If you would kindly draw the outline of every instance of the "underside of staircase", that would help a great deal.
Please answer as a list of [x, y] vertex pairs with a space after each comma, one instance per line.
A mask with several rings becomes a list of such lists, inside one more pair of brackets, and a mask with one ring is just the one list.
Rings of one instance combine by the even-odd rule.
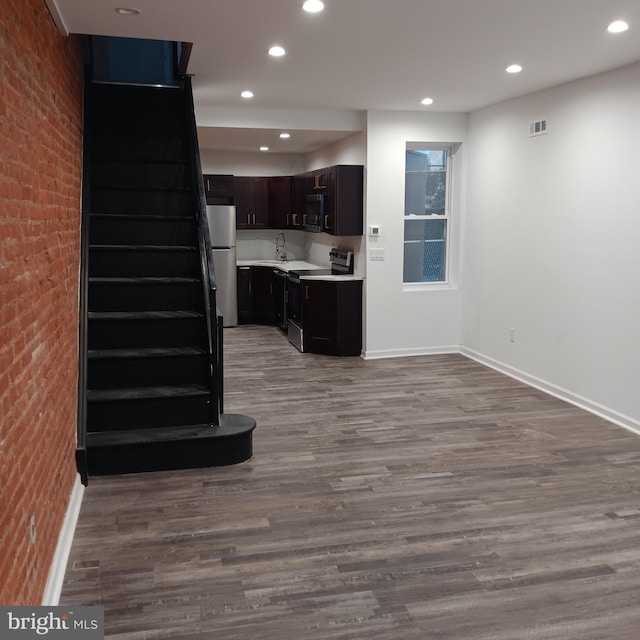
[[86, 86], [83, 218], [79, 419], [77, 462], [84, 483], [88, 476], [233, 464], [251, 458], [254, 420], [246, 416], [223, 413], [222, 323], [215, 310], [215, 275], [209, 260], [209, 242], [189, 79], [174, 88], [91, 83]]

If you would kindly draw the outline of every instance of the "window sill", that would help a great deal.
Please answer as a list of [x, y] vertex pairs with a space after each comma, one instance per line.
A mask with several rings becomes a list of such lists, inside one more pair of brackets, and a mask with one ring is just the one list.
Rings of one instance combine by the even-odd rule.
[[414, 292], [457, 291], [459, 286], [449, 282], [421, 282], [419, 283], [403, 283], [403, 292], [413, 293]]

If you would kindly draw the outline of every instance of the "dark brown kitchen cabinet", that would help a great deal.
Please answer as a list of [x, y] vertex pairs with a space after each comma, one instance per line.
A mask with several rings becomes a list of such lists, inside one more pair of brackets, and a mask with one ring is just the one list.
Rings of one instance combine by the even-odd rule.
[[292, 176], [283, 176], [281, 177], [268, 177], [268, 207], [269, 227], [276, 229], [287, 229], [292, 227]]
[[308, 280], [302, 279], [303, 314], [303, 329], [304, 351], [313, 353], [340, 356], [356, 356], [361, 354], [362, 344], [362, 281], [351, 280], [343, 281]]
[[284, 327], [284, 306], [285, 286], [283, 273], [271, 267], [261, 266], [245, 266], [237, 268], [237, 290], [238, 324], [266, 324]]
[[259, 324], [276, 324], [275, 310], [275, 299], [273, 267], [253, 266], [251, 270], [253, 301], [253, 322]]
[[216, 205], [226, 205], [233, 204], [234, 198], [234, 184], [233, 175], [209, 174], [204, 174], [203, 178], [205, 194], [207, 204]]
[[363, 167], [359, 165], [335, 165], [327, 169], [327, 180], [325, 204], [325, 232], [331, 235], [342, 236], [353, 236], [362, 235], [363, 231]]
[[233, 180], [234, 188], [234, 200], [236, 207], [236, 229], [253, 229], [268, 228], [269, 224], [268, 205], [268, 179], [261, 177], [240, 177], [236, 176]]
[[293, 187], [292, 191], [293, 197], [292, 209], [291, 228], [298, 229], [302, 229], [306, 208], [306, 198], [310, 191], [311, 173], [306, 173], [297, 175], [293, 177]]
[[253, 322], [253, 298], [252, 275], [252, 267], [237, 267], [237, 292], [238, 324], [248, 324]]

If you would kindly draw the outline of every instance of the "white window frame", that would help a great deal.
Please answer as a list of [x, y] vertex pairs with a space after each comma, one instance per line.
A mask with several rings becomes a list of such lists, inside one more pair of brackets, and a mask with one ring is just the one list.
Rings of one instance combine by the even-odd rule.
[[406, 244], [404, 226], [406, 220], [435, 220], [446, 221], [445, 256], [445, 272], [443, 280], [431, 281], [405, 282], [403, 277], [403, 289], [409, 290], [451, 287], [451, 275], [450, 270], [451, 254], [452, 218], [451, 214], [453, 159], [453, 143], [407, 142], [405, 150], [405, 194], [406, 192], [406, 151], [423, 151], [430, 150], [446, 152], [446, 178], [445, 211], [444, 215], [407, 215], [404, 211], [403, 220], [403, 263], [404, 261], [404, 252]]

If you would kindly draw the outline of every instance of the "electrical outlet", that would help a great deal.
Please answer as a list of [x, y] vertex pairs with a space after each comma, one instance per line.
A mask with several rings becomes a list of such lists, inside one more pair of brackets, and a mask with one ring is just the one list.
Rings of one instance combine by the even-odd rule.
[[509, 340], [511, 343], [515, 343], [516, 339], [516, 332], [515, 328], [510, 328], [509, 331]]

